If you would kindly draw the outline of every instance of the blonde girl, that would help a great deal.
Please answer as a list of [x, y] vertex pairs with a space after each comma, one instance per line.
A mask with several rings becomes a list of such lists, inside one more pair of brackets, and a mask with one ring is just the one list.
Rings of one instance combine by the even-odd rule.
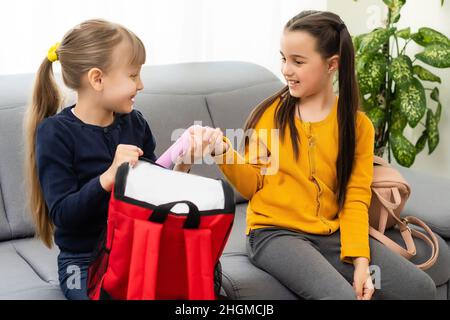
[[[37, 234], [47, 246], [51, 247], [54, 241], [59, 248], [58, 269], [61, 289], [68, 299], [87, 299], [86, 288], [87, 271], [93, 249], [106, 222], [108, 203], [117, 168], [125, 161], [134, 166], [140, 156], [155, 160], [155, 140], [148, 124], [141, 113], [133, 108], [136, 96], [144, 87], [140, 75], [141, 68], [147, 58], [143, 43], [134, 33], [121, 25], [103, 20], [96, 19], [83, 22], [67, 32], [61, 42], [50, 48], [37, 73], [32, 100], [26, 114], [26, 163], [29, 204], [36, 226]], [[62, 101], [53, 74], [53, 65], [57, 60], [61, 65], [62, 77], [66, 86], [77, 92], [77, 103], [60, 110]], [[190, 152], [197, 155], [197, 149], [209, 144], [210, 139], [222, 141], [221, 134], [211, 129], [201, 140], [195, 139]], [[173, 169], [187, 172], [190, 165], [184, 161], [186, 155]]]

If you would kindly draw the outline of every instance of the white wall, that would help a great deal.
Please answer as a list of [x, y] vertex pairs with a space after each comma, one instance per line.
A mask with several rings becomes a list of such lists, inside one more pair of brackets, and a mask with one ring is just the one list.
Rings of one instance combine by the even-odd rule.
[[[450, 177], [450, 68], [446, 69], [439, 69], [427, 66], [427, 68], [442, 78], [442, 84], [425, 82], [425, 86], [433, 88], [437, 84], [440, 90], [441, 101], [443, 106], [441, 119], [439, 124], [440, 134], [440, 143], [434, 152], [428, 156], [428, 145], [416, 158], [415, 163], [411, 166], [416, 170], [442, 176]], [[411, 26], [412, 32], [416, 32], [420, 27], [430, 27], [439, 31], [450, 37], [450, 0], [446, 0], [442, 8], [439, 0], [408, 0], [404, 6], [399, 24], [399, 29]], [[346, 23], [352, 35], [365, 33], [380, 25], [380, 19], [384, 17], [383, 10], [385, 6], [381, 0], [359, 0], [356, 2], [352, 0], [327, 0], [327, 6], [328, 10], [339, 14]], [[423, 127], [419, 124], [414, 130], [407, 128], [404, 135], [413, 143], [415, 143], [423, 131]], [[408, 45], [409, 51], [406, 52], [412, 55], [420, 51], [421, 47], [412, 42]], [[431, 108], [434, 110], [436, 104], [430, 104]]]
[[326, 0], [86, 0], [68, 1], [46, 0], [15, 0], [13, 1], [0, 1], [0, 74], [22, 73], [35, 72], [51, 45], [60, 40], [66, 31], [82, 21], [91, 18], [103, 18], [120, 23], [132, 30], [142, 39], [148, 51], [148, 64], [164, 64], [195, 61], [242, 60], [257, 63], [266, 67], [279, 76], [279, 39], [284, 23], [303, 9], [326, 10]]

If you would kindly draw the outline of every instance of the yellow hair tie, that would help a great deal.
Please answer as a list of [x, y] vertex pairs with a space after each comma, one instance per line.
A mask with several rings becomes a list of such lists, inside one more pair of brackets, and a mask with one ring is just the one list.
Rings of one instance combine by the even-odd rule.
[[58, 49], [60, 45], [60, 43], [58, 42], [50, 48], [47, 55], [48, 59], [50, 62], [54, 62], [58, 60], [58, 56], [56, 52], [57, 48]]

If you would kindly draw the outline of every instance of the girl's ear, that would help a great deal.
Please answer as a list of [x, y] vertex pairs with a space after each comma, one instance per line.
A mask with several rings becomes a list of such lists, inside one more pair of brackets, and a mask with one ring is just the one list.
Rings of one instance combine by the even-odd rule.
[[97, 91], [102, 91], [104, 82], [103, 79], [104, 75], [102, 71], [98, 68], [93, 68], [89, 70], [87, 75], [88, 81], [93, 89]]
[[333, 56], [327, 59], [328, 71], [329, 74], [334, 73], [332, 72], [338, 71], [339, 67], [339, 55], [333, 55]]

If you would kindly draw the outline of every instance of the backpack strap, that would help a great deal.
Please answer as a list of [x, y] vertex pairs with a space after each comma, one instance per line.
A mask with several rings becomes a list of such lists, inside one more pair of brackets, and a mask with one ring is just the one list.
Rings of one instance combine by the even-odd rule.
[[[382, 210], [379, 220], [378, 230], [370, 226], [369, 229], [369, 234], [395, 252], [408, 259], [410, 259], [416, 255], [416, 249], [413, 238], [414, 237], [422, 239], [431, 249], [432, 253], [429, 259], [423, 263], [416, 266], [423, 270], [429, 269], [436, 261], [439, 254], [439, 244], [437, 238], [430, 228], [420, 219], [412, 216], [409, 216], [402, 219], [393, 212], [395, 211], [401, 203], [401, 197], [398, 188], [393, 187], [391, 190], [394, 201], [392, 202], [384, 197], [382, 195], [376, 188], [372, 188], [372, 191], [386, 210]], [[406, 249], [396, 243], [386, 236], [384, 234], [388, 217], [388, 215], [392, 217], [399, 228], [402, 237], [406, 245]], [[373, 163], [384, 167], [390, 167], [387, 161], [381, 157], [374, 156]], [[425, 234], [415, 229], [410, 229], [409, 224], [421, 227], [428, 234]]]
[[425, 270], [429, 269], [436, 261], [438, 257], [439, 253], [439, 243], [437, 238], [430, 228], [420, 219], [416, 217], [412, 216], [404, 217], [404, 221], [408, 224], [416, 225], [424, 229], [428, 236], [420, 231], [411, 228], [412, 235], [425, 241], [432, 250], [432, 253], [429, 259], [425, 262], [419, 265], [417, 265], [420, 269]]
[[[370, 235], [382, 243], [395, 252], [408, 259], [410, 259], [416, 255], [416, 248], [412, 236], [412, 232], [407, 223], [398, 217], [393, 211], [400, 205], [401, 201], [399, 192], [397, 188], [392, 188], [391, 190], [394, 198], [394, 202], [392, 202], [383, 197], [378, 190], [372, 189], [373, 192], [385, 209], [385, 213], [384, 216], [380, 216], [379, 231], [372, 227], [369, 230]], [[399, 228], [401, 235], [406, 246], [406, 250], [386, 236], [384, 234], [387, 219], [388, 215], [392, 217]]]
[[[372, 191], [376, 196], [385, 209], [381, 211], [379, 219], [379, 224], [378, 229], [382, 234], [385, 231], [388, 218], [389, 208], [392, 212], [397, 209], [401, 203], [401, 197], [398, 188], [394, 187], [389, 190], [385, 190], [384, 194], [387, 196], [392, 194], [394, 199], [394, 203], [384, 197], [376, 188], [372, 188]], [[402, 223], [394, 213], [393, 217], [398, 223]]]
[[409, 260], [413, 258], [416, 254], [416, 249], [412, 237], [412, 231], [409, 231], [409, 236], [407, 232], [401, 232], [402, 237], [406, 245], [407, 249], [404, 248], [374, 228], [370, 226], [369, 229], [369, 234], [374, 238], [386, 246], [391, 250], [404, 257]]
[[[437, 238], [430, 228], [420, 219], [412, 216], [405, 217], [403, 220], [397, 217], [393, 210], [396, 208], [395, 192], [393, 192], [395, 202], [393, 203], [381, 196], [381, 195], [377, 190], [373, 189], [373, 191], [383, 205], [390, 216], [392, 216], [400, 230], [401, 235], [406, 246], [406, 249], [402, 247], [381, 232], [370, 226], [369, 229], [369, 234], [374, 238], [388, 247], [388, 248], [409, 260], [413, 258], [416, 254], [416, 249], [413, 238], [416, 237], [421, 239], [430, 247], [432, 252], [430, 258], [424, 263], [416, 265], [420, 269], [425, 270], [429, 269], [436, 261], [439, 254], [439, 244]], [[409, 224], [418, 226], [424, 229], [428, 235], [409, 227]], [[384, 223], [385, 226], [386, 221]]]

